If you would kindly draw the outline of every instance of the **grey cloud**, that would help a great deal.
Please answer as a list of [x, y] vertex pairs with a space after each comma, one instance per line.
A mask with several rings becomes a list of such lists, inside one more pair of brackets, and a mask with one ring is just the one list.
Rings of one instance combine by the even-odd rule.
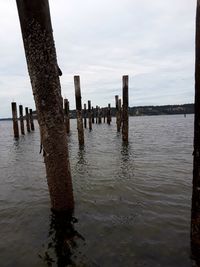
[[[167, 104], [192, 102], [194, 94], [194, 41], [195, 9], [196, 0], [172, 0], [166, 1], [156, 0], [152, 1], [146, 0], [90, 0], [80, 1], [50, 0], [51, 14], [59, 65], [63, 73], [61, 80], [63, 96], [69, 97], [71, 108], [75, 107], [73, 76], [78, 73], [81, 77], [82, 96], [84, 101], [91, 99], [93, 103], [103, 106], [110, 102], [114, 105], [114, 94], [121, 94], [121, 76], [127, 73], [130, 77], [130, 105], [161, 104]], [[10, 115], [10, 102], [14, 96], [15, 101], [34, 105], [27, 69], [15, 1], [0, 0], [0, 23], [5, 26], [0, 28], [1, 41], [0, 46], [0, 117], [6, 117]]]

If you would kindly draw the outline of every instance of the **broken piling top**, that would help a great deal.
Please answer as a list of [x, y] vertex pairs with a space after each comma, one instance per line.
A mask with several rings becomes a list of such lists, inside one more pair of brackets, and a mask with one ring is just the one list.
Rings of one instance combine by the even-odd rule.
[[128, 75], [124, 75], [122, 78], [122, 83], [123, 89], [122, 87], [123, 100], [123, 104], [122, 121], [122, 138], [123, 142], [128, 143], [128, 126], [129, 128], [128, 121]]
[[16, 102], [12, 102], [11, 105], [12, 111], [13, 127], [14, 136], [15, 138], [19, 138], [19, 132], [18, 121], [17, 110], [17, 106]]

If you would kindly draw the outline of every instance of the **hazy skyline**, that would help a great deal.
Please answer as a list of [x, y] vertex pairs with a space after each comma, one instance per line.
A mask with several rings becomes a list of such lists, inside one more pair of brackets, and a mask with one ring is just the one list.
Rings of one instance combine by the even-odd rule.
[[[80, 75], [81, 81], [82, 99], [83, 103], [90, 99], [93, 105], [106, 106], [109, 102], [113, 107], [116, 94], [121, 95], [122, 87], [122, 75], [129, 75], [129, 106], [148, 105], [177, 104], [192, 103], [194, 99], [194, 54], [195, 20], [196, 0], [171, 0], [167, 1], [157, 0], [152, 1], [146, 0], [76, 0], [72, 1], [56, 0], [50, 0], [50, 9], [59, 66], [63, 73], [61, 79], [62, 95], [70, 100], [70, 108], [75, 108], [73, 76]], [[16, 4], [14, 0], [0, 0], [0, 34], [1, 38], [0, 47], [0, 87], [0, 118], [11, 116], [10, 101], [15, 101], [20, 104], [34, 108], [33, 96], [26, 64]]]

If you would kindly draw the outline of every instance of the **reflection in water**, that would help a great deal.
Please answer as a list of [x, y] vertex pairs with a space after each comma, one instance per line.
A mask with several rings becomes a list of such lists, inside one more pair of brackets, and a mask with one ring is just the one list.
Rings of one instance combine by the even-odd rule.
[[134, 177], [134, 169], [133, 158], [131, 152], [131, 148], [129, 144], [122, 143], [121, 152], [120, 169], [120, 174], [119, 174], [122, 179], [130, 179]]
[[65, 213], [52, 213], [50, 223], [50, 227], [47, 248], [43, 255], [38, 256], [49, 266], [56, 266], [60, 267], [69, 266], [77, 266], [75, 262], [75, 254], [78, 247], [78, 241], [84, 241], [84, 238], [74, 229], [74, 225], [77, 221], [77, 219]]
[[80, 151], [84, 151], [85, 147], [84, 145], [80, 145], [79, 143], [79, 149]]
[[127, 162], [129, 160], [130, 156], [129, 153], [130, 155], [130, 145], [125, 143], [122, 143], [121, 153], [122, 157], [122, 161], [125, 162]]
[[85, 157], [85, 150], [83, 146], [80, 146], [79, 149], [77, 156], [78, 160], [79, 161], [76, 163], [80, 164], [84, 164], [82, 165], [86, 164]]

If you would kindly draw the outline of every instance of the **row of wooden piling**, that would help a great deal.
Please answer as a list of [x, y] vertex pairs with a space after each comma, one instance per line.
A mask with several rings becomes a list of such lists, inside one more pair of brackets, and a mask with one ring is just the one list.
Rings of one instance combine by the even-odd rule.
[[[128, 143], [128, 126], [129, 126], [128, 122], [129, 118], [128, 113], [128, 76], [126, 75], [122, 77], [123, 91], [122, 89], [123, 99], [123, 105], [121, 109], [121, 98], [120, 100], [118, 96], [115, 96], [116, 108], [116, 115], [117, 131], [120, 132], [121, 126], [122, 124], [122, 138], [123, 142]], [[83, 118], [82, 116], [82, 101], [81, 94], [80, 77], [78, 76], [74, 76], [75, 95], [76, 105], [77, 125], [79, 145], [84, 145], [84, 128], [87, 128], [87, 111], [86, 104], [84, 104], [83, 114]], [[105, 108], [101, 109], [100, 107], [96, 106], [96, 123], [102, 123], [102, 117], [104, 117], [104, 123], [107, 114], [107, 123], [110, 125], [112, 119], [111, 114], [111, 106], [109, 103], [105, 113]], [[89, 126], [89, 130], [92, 130], [92, 123], [94, 123], [94, 109], [92, 106], [92, 113], [91, 110], [91, 102], [92, 101], [88, 100], [88, 110]], [[84, 118], [84, 127], [83, 126], [83, 120]]]
[[19, 132], [18, 119], [20, 122], [20, 126], [21, 134], [24, 135], [25, 135], [24, 119], [26, 120], [26, 126], [27, 132], [30, 132], [35, 130], [34, 123], [33, 114], [32, 109], [30, 109], [27, 107], [25, 107], [25, 117], [23, 114], [23, 105], [19, 105], [19, 119], [18, 117], [17, 108], [17, 104], [16, 102], [12, 102], [11, 105], [12, 110], [13, 128], [14, 136], [15, 138], [19, 138]]
[[[89, 130], [92, 131], [92, 124], [95, 123], [95, 115], [96, 117], [96, 123], [101, 124], [103, 119], [104, 124], [107, 117], [107, 124], [110, 125], [112, 119], [111, 112], [111, 104], [109, 103], [107, 108], [101, 108], [98, 106], [96, 106], [96, 110], [91, 106], [91, 102], [92, 101], [88, 100], [88, 110], [85, 102], [83, 111], [82, 108], [82, 101], [81, 94], [80, 77], [78, 76], [74, 76], [75, 95], [76, 103], [77, 126], [78, 134], [79, 145], [84, 145], [84, 128], [87, 128], [87, 117], [88, 121]], [[123, 107], [121, 107], [121, 100], [118, 95], [115, 96], [116, 118], [117, 132], [120, 132], [122, 126], [122, 139], [124, 142], [128, 142], [128, 76], [123, 76], [122, 80], [123, 82]], [[14, 133], [14, 137], [17, 138], [19, 137], [19, 132], [17, 110], [17, 106], [16, 102], [12, 102], [13, 127]], [[69, 133], [70, 131], [70, 112], [69, 103], [68, 99], [64, 99], [64, 117], [66, 132]], [[27, 132], [34, 131], [34, 125], [33, 120], [32, 109], [28, 109], [28, 107], [25, 107], [25, 116], [26, 122]], [[25, 135], [24, 126], [23, 105], [19, 105], [19, 111], [20, 117], [19, 115], [21, 134]]]

